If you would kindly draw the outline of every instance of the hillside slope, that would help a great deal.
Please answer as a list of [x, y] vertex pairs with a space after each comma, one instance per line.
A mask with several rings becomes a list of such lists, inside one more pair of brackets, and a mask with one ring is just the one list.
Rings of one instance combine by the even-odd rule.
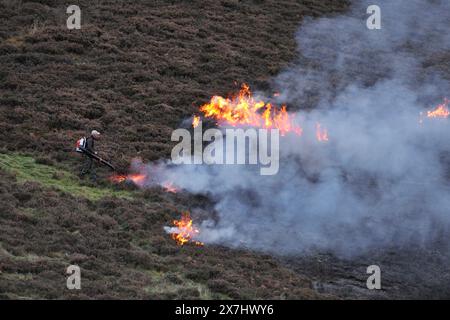
[[[204, 198], [185, 194], [169, 194], [158, 188], [142, 191], [127, 186], [116, 187], [102, 181], [94, 183], [80, 181], [76, 176], [79, 159], [72, 151], [75, 140], [94, 127], [104, 134], [98, 149], [125, 169], [132, 157], [139, 156], [148, 161], [166, 157], [171, 150], [170, 133], [204, 101], [214, 94], [225, 94], [238, 83], [245, 81], [264, 90], [269, 79], [291, 61], [295, 54], [294, 32], [304, 17], [331, 14], [345, 10], [348, 1], [279, 1], [275, 0], [173, 1], [75, 1], [82, 9], [82, 30], [65, 29], [66, 7], [56, 0], [28, 1], [1, 0], [0, 5], [0, 199], [0, 298], [265, 298], [311, 298], [328, 297], [314, 292], [311, 280], [269, 256], [219, 247], [178, 247], [163, 230], [182, 210], [208, 203]], [[82, 291], [67, 291], [65, 269], [70, 264], [78, 264], [82, 269]], [[106, 170], [99, 175], [106, 178]]]
[[70, 160], [72, 156], [68, 151], [80, 135], [93, 127], [104, 133], [103, 150], [125, 166], [131, 157], [138, 155], [147, 160], [155, 160], [170, 154], [170, 132], [186, 117], [191, 116], [196, 107], [214, 94], [226, 94], [235, 88], [235, 83], [248, 82], [262, 90], [270, 77], [276, 74], [293, 59], [295, 52], [294, 34], [304, 16], [315, 16], [334, 13], [345, 9], [347, 1], [239, 1], [235, 0], [217, 1], [95, 1], [77, 1], [82, 9], [82, 30], [68, 30], [65, 26], [66, 8], [55, 0], [40, 1], [0, 1], [0, 59], [2, 67], [0, 73], [0, 115], [1, 145], [10, 150], [30, 150], [48, 154], [60, 161]]

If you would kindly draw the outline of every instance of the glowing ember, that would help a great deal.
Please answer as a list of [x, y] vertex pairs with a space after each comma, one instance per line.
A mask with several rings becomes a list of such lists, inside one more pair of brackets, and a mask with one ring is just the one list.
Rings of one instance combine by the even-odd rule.
[[163, 187], [166, 192], [175, 193], [176, 193], [180, 190], [178, 188], [174, 186], [172, 182], [165, 182], [167, 183], [163, 183]]
[[193, 222], [190, 216], [190, 213], [186, 211], [182, 213], [182, 216], [180, 220], [174, 220], [173, 223], [175, 227], [171, 235], [172, 239], [176, 241], [178, 245], [182, 246], [188, 242], [192, 242], [196, 245], [203, 246], [203, 243], [193, 239], [199, 234], [199, 230], [193, 226]]
[[444, 102], [436, 107], [435, 109], [431, 111], [427, 111], [427, 117], [430, 118], [448, 118], [450, 114], [450, 112], [448, 106], [450, 102], [450, 100], [446, 99], [444, 99]]
[[139, 173], [135, 173], [131, 174], [125, 175], [120, 175], [116, 174], [111, 176], [109, 180], [114, 183], [121, 183], [125, 181], [131, 181], [135, 184], [139, 186], [142, 186], [147, 178], [147, 175]]
[[316, 123], [316, 137], [319, 142], [325, 142], [329, 140], [328, 136], [328, 132], [326, 128], [322, 128], [320, 123]]
[[[238, 94], [229, 98], [224, 98], [220, 96], [213, 96], [210, 102], [200, 107], [200, 110], [206, 118], [212, 118], [216, 120], [220, 123], [228, 124], [233, 126], [240, 125], [245, 125], [269, 129], [274, 128], [279, 129], [281, 134], [284, 135], [289, 132], [293, 132], [299, 135], [302, 135], [302, 128], [294, 123], [293, 116], [288, 114], [284, 105], [279, 108], [263, 101], [256, 101], [253, 97], [248, 85], [243, 84]], [[193, 125], [195, 125], [196, 118], [194, 116]]]
[[127, 176], [125, 175], [113, 174], [115, 175], [110, 176], [109, 179], [111, 182], [116, 183], [120, 183], [126, 180]]

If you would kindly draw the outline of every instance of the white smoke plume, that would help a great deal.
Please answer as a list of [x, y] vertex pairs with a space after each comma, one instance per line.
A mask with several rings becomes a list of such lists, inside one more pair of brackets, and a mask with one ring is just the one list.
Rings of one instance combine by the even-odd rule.
[[[280, 92], [279, 100], [287, 103], [291, 111], [297, 111], [298, 121], [306, 130], [303, 136], [288, 135], [281, 139], [280, 172], [273, 176], [261, 176], [254, 166], [233, 166], [184, 165], [162, 168], [166, 179], [191, 192], [208, 194], [215, 203], [217, 219], [205, 221], [200, 225], [201, 241], [279, 253], [294, 254], [315, 250], [324, 250], [346, 255], [362, 253], [370, 249], [391, 246], [426, 246], [450, 235], [450, 119], [423, 119], [420, 114], [440, 103], [449, 93], [449, 75], [434, 65], [439, 64], [449, 71], [450, 43], [450, 1], [396, 0], [392, 1], [360, 1], [344, 16], [305, 20], [297, 32], [298, 59], [272, 81], [274, 89]], [[366, 7], [371, 4], [380, 5], [382, 15], [382, 30], [366, 29]], [[329, 143], [318, 143], [311, 134], [317, 121], [329, 130]]]

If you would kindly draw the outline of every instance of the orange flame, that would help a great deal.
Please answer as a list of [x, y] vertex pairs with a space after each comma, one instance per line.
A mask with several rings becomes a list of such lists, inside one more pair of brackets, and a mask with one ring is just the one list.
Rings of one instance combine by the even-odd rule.
[[192, 241], [199, 246], [203, 246], [203, 243], [192, 239], [199, 235], [199, 230], [193, 226], [193, 222], [188, 211], [185, 212], [183, 212], [180, 220], [174, 220], [173, 222], [174, 226], [178, 229], [177, 232], [172, 232], [170, 237], [176, 241], [178, 245], [182, 246], [188, 242]]
[[444, 102], [436, 107], [435, 109], [431, 111], [427, 111], [427, 117], [430, 118], [448, 118], [450, 115], [450, 111], [448, 107], [450, 100], [446, 99], [444, 99]]
[[167, 182], [163, 184], [163, 187], [166, 192], [175, 193], [176, 193], [180, 190], [175, 186], [174, 186], [172, 182]]
[[195, 128], [198, 126], [200, 121], [200, 117], [196, 115], [194, 115], [192, 123], [192, 126]]
[[126, 180], [127, 176], [125, 175], [114, 174], [108, 178], [110, 179], [109, 180], [114, 183], [120, 183]]
[[[121, 183], [125, 181], [130, 181], [134, 183], [136, 185], [140, 187], [143, 187], [148, 178], [148, 175], [144, 173], [132, 173], [130, 174], [115, 174], [109, 177], [109, 180], [114, 183]], [[175, 193], [179, 192], [179, 188], [177, 188], [171, 181], [167, 181], [161, 184], [162, 187], [166, 192]]]
[[320, 123], [316, 123], [316, 137], [319, 142], [325, 142], [329, 140], [328, 135], [328, 131], [326, 128], [322, 128]]
[[[271, 103], [267, 103], [263, 101], [256, 101], [253, 97], [248, 85], [243, 84], [238, 94], [229, 98], [224, 98], [220, 96], [213, 96], [210, 102], [201, 106], [200, 110], [206, 118], [212, 118], [216, 120], [233, 126], [240, 125], [244, 125], [269, 129], [279, 129], [281, 134], [284, 135], [289, 132], [293, 132], [299, 135], [302, 135], [302, 128], [295, 124], [293, 117], [288, 114], [284, 105], [280, 108], [274, 107]], [[193, 125], [195, 124], [196, 118], [194, 118]]]
[[111, 182], [116, 183], [121, 183], [125, 181], [131, 181], [135, 184], [141, 187], [147, 178], [146, 174], [137, 173], [133, 173], [133, 174], [122, 175], [116, 174], [112, 175], [109, 179]]

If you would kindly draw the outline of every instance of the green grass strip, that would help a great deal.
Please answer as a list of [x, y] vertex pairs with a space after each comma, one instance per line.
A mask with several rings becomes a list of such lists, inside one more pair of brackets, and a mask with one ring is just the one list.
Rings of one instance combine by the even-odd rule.
[[98, 200], [102, 198], [112, 196], [129, 199], [133, 198], [132, 192], [120, 190], [114, 190], [110, 188], [85, 186], [80, 184], [79, 178], [70, 172], [47, 165], [36, 163], [34, 158], [16, 154], [8, 154], [0, 153], [0, 168], [15, 174], [19, 182], [34, 181], [46, 187], [52, 187], [75, 196], [79, 196], [94, 200]]

